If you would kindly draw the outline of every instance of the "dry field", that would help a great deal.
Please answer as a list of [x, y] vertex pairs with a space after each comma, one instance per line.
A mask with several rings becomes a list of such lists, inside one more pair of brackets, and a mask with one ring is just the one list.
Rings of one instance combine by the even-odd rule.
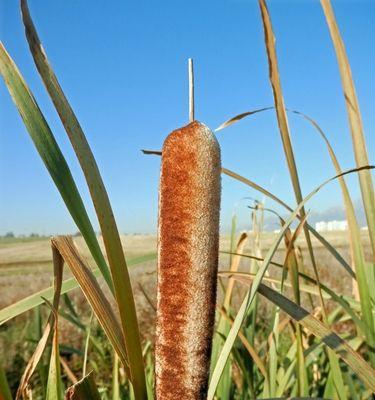
[[[0, 309], [26, 296], [51, 285], [53, 276], [52, 269], [52, 255], [48, 238], [22, 241], [16, 239], [8, 242], [0, 241]], [[313, 238], [315, 253], [322, 281], [330, 287], [341, 293], [351, 293], [351, 282], [349, 277], [322, 245]], [[140, 289], [140, 283], [152, 300], [155, 296], [156, 284], [156, 257], [155, 260], [145, 262], [130, 268], [130, 271], [138, 307], [144, 306], [144, 296]], [[156, 253], [156, 235], [122, 235], [121, 239], [128, 260], [142, 256]], [[349, 260], [349, 248], [346, 232], [325, 232], [325, 237], [348, 262]], [[81, 237], [75, 237], [74, 241], [81, 253], [88, 261], [90, 265], [94, 265], [84, 241]], [[265, 254], [275, 236], [273, 233], [263, 233], [261, 241], [262, 253]], [[304, 240], [300, 238], [297, 242], [302, 251], [306, 265], [309, 266], [309, 261]], [[229, 236], [222, 236], [220, 243], [220, 251], [229, 251]], [[283, 263], [284, 248], [282, 244], [274, 257], [274, 261]], [[220, 254], [220, 266], [223, 270], [228, 269], [228, 255]], [[365, 246], [365, 250], [369, 250], [369, 242], [367, 232], [362, 232], [362, 238]], [[251, 254], [251, 235], [244, 250], [244, 254]], [[245, 270], [250, 260], [243, 258], [241, 262], [241, 269]], [[280, 272], [270, 267], [270, 274], [277, 274]], [[65, 268], [65, 276], [70, 276], [68, 268]], [[100, 243], [103, 248], [101, 239]]]
[[[52, 256], [48, 237], [32, 240], [0, 240], [0, 309], [52, 284]], [[156, 287], [156, 235], [123, 235], [121, 239], [128, 260], [133, 260], [146, 255], [155, 254], [155, 259], [129, 267], [140, 325], [140, 332], [143, 343], [154, 339]], [[34, 311], [29, 311], [4, 324], [0, 331], [0, 354], [4, 355], [2, 364], [8, 372], [8, 378], [12, 388], [17, 388], [20, 370], [25, 369], [25, 361], [34, 345], [35, 319]], [[345, 271], [320, 243], [313, 239], [314, 250], [322, 282], [337, 293], [351, 294], [351, 280]], [[72, 348], [82, 349], [85, 342], [84, 333], [62, 317], [59, 322], [61, 354], [75, 371], [79, 368], [79, 357], [69, 355]], [[78, 287], [70, 293], [70, 297], [83, 323], [87, 324], [90, 319], [90, 307]], [[349, 260], [349, 250], [346, 232], [327, 232], [324, 236], [346, 260]], [[230, 235], [220, 237], [220, 270], [229, 270], [229, 255], [222, 252], [230, 249]], [[82, 237], [75, 237], [74, 241], [81, 254], [86, 258], [90, 265], [95, 266]], [[261, 233], [262, 256], [264, 256], [275, 237], [275, 233]], [[272, 314], [272, 306], [263, 299], [261, 305], [260, 322]], [[233, 304], [239, 304], [245, 293], [245, 288], [237, 283], [233, 295]], [[309, 259], [304, 239], [300, 238], [296, 241], [302, 252], [305, 264], [309, 269]], [[282, 264], [285, 256], [285, 248], [282, 243], [273, 260]], [[250, 233], [243, 254], [252, 254], [252, 233]], [[367, 232], [362, 232], [362, 238], [368, 258], [370, 250]], [[240, 270], [249, 271], [250, 259], [242, 258], [240, 264]], [[280, 277], [280, 269], [272, 266], [269, 269], [269, 277]], [[351, 328], [345, 325], [335, 327], [336, 331], [344, 332]], [[49, 310], [47, 306], [42, 306], [42, 315], [46, 316]], [[68, 267], [64, 268], [64, 278], [71, 276]], [[110, 371], [103, 371], [103, 377], [97, 374], [99, 383]], [[302, 297], [302, 302], [308, 304], [306, 295]], [[219, 284], [218, 295], [222, 298], [222, 291]], [[292, 293], [287, 290], [288, 296], [293, 299]], [[27, 338], [21, 341], [14, 338]], [[316, 307], [319, 302], [314, 298]], [[310, 275], [314, 276], [310, 269]]]

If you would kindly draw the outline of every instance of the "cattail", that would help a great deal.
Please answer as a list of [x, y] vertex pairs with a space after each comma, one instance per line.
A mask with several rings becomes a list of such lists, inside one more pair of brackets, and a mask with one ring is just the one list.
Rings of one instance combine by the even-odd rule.
[[219, 144], [211, 130], [203, 124], [196, 121], [171, 133], [163, 145], [159, 197], [158, 264], [157, 319], [155, 356], [156, 360], [156, 396], [157, 400], [196, 399], [205, 399], [207, 394], [209, 367], [215, 313], [219, 236], [219, 220], [221, 181], [220, 175], [221, 167]]

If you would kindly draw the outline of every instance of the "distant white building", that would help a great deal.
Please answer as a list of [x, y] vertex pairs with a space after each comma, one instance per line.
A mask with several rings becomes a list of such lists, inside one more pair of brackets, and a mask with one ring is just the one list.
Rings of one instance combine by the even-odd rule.
[[348, 229], [348, 222], [345, 220], [340, 221], [334, 220], [332, 221], [322, 221], [318, 222], [315, 224], [315, 228], [318, 232], [321, 231], [344, 231]]

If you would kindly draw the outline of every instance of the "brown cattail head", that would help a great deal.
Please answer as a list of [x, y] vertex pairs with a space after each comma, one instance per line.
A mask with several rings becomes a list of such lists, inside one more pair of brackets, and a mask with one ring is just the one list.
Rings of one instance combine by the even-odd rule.
[[196, 121], [171, 133], [165, 141], [163, 146], [159, 195], [158, 269], [157, 318], [155, 359], [156, 357], [156, 396], [157, 400], [196, 399], [206, 399], [215, 311], [219, 237], [219, 223], [221, 180], [221, 166], [219, 145], [212, 131], [203, 124]]

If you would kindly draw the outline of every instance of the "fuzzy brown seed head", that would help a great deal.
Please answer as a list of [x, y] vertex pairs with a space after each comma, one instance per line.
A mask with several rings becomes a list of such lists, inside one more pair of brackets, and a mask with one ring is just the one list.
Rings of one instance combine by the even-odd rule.
[[163, 147], [159, 195], [158, 269], [156, 360], [156, 396], [158, 400], [195, 399], [206, 398], [215, 310], [219, 236], [219, 220], [221, 181], [220, 174], [221, 169], [220, 150], [217, 140], [209, 128], [198, 122], [194, 122], [171, 133], [166, 139]]

